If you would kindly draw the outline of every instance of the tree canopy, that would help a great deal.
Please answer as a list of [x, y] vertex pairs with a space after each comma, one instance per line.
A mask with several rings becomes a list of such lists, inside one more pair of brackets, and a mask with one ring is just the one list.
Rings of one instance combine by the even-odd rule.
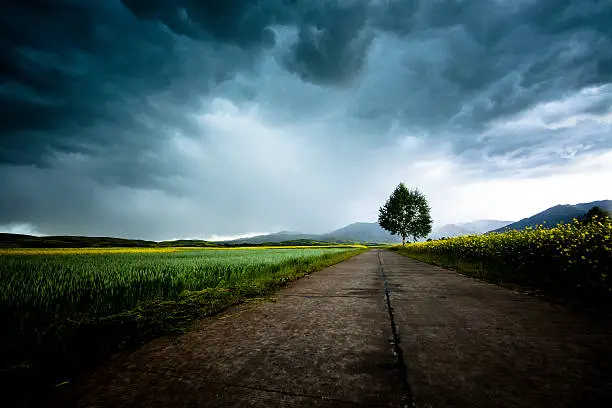
[[579, 218], [579, 221], [584, 224], [587, 224], [595, 220], [602, 221], [607, 218], [610, 218], [610, 213], [598, 206], [593, 206], [586, 214]]
[[406, 237], [411, 237], [415, 240], [419, 238], [427, 236], [432, 230], [432, 220], [430, 214], [430, 208], [424, 195], [417, 189], [411, 190], [406, 187], [404, 183], [400, 183], [395, 189], [385, 204], [380, 208], [379, 213], [378, 222], [381, 227], [392, 234], [401, 236], [403, 245], [405, 245]]

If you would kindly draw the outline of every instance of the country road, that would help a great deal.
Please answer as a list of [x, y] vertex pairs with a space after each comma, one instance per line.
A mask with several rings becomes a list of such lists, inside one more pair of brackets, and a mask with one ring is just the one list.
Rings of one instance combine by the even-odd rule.
[[365, 407], [579, 407], [612, 406], [612, 323], [554, 305], [521, 293], [478, 281], [386, 251], [372, 250], [295, 282], [278, 292], [276, 301], [245, 304], [203, 321], [189, 333], [176, 339], [159, 339], [134, 352], [117, 356], [85, 379], [58, 394], [55, 406], [100, 407]]

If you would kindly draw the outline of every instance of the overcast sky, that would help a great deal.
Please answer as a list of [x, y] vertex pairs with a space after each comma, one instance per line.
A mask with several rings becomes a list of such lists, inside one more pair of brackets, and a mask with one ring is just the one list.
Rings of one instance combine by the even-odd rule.
[[612, 1], [606, 0], [175, 0], [3, 0], [0, 11], [0, 230], [46, 234], [96, 235], [152, 239], [221, 237], [281, 230], [325, 232], [356, 221], [376, 221], [378, 209], [400, 180], [426, 193], [436, 225], [480, 219], [518, 220], [554, 205], [612, 198]]

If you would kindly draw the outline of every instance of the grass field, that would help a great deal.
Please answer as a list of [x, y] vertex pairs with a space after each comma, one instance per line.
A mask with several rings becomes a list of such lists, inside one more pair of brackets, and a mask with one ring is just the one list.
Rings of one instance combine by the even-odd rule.
[[608, 309], [612, 310], [612, 219], [606, 218], [585, 224], [576, 221], [570, 224], [563, 224], [547, 229], [540, 226], [534, 229], [476, 236], [464, 236], [448, 239], [411, 244], [403, 248], [397, 247], [393, 248], [400, 253], [425, 262], [455, 269], [462, 273], [496, 283], [511, 283], [538, 289], [561, 300], [574, 301], [599, 310]]
[[208, 288], [234, 288], [257, 285], [263, 282], [282, 280], [297, 266], [330, 258], [339, 253], [345, 252], [346, 248], [209, 250], [178, 251], [158, 249], [114, 250], [56, 250], [6, 251], [1, 255], [0, 270], [0, 298], [7, 306], [26, 310], [31, 309], [64, 316], [85, 313], [90, 316], [102, 316], [131, 309], [140, 303], [156, 299], [177, 299], [184, 291], [197, 291]]
[[245, 249], [134, 248], [38, 249], [0, 249], [0, 314], [6, 329], [0, 342], [2, 373], [10, 379], [0, 377], [0, 381], [15, 381], [15, 374], [20, 372], [27, 377], [36, 372], [37, 381], [48, 382], [59, 381], [79, 369], [83, 365], [120, 348], [140, 343], [161, 334], [182, 332], [195, 320], [213, 314], [233, 304], [269, 295], [279, 286], [306, 274], [346, 259], [366, 249], [359, 247], [302, 248], [298, 247], [267, 248], [258, 247]]

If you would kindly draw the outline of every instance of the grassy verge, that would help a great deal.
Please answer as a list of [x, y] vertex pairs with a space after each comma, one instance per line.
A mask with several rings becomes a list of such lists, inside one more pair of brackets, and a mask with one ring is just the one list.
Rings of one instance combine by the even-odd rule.
[[482, 264], [474, 263], [444, 255], [427, 253], [420, 253], [416, 251], [411, 251], [409, 248], [395, 247], [390, 248], [390, 250], [419, 261], [433, 265], [442, 267], [456, 271], [469, 276], [485, 280], [494, 283], [502, 283], [502, 281], [495, 279], [494, 274], [489, 271], [484, 271]]
[[[95, 366], [115, 352], [132, 349], [161, 335], [179, 335], [187, 330], [196, 321], [219, 312], [233, 305], [257, 298], [268, 297], [283, 285], [313, 272], [347, 259], [367, 250], [362, 248], [327, 254], [315, 257], [293, 259], [258, 269], [257, 274], [247, 274], [244, 280], [232, 280], [230, 284], [219, 283], [216, 287], [211, 287], [200, 290], [185, 290], [178, 296], [147, 300], [128, 310], [103, 316], [84, 313], [61, 316], [52, 313], [0, 305], [0, 315], [7, 324], [7, 330], [3, 340], [3, 367], [0, 373], [0, 383], [20, 398], [27, 397], [26, 406], [41, 406], [56, 385], [72, 381], [85, 371]], [[20, 394], [25, 385], [28, 391], [26, 395]], [[6, 355], [8, 349], [11, 355]]]
[[463, 236], [455, 238], [418, 243], [391, 249], [403, 255], [428, 263], [456, 270], [460, 273], [494, 283], [534, 289], [554, 301], [599, 313], [611, 314], [612, 308], [612, 220], [607, 219], [587, 224], [576, 222], [549, 229], [540, 228], [479, 236]]
[[561, 292], [555, 290], [548, 285], [538, 285], [528, 280], [523, 280], [509, 274], [505, 268], [495, 268], [479, 262], [471, 262], [453, 257], [436, 254], [427, 254], [412, 252], [402, 247], [394, 247], [389, 250], [422, 262], [452, 270], [463, 275], [498, 285], [509, 289], [518, 291], [529, 295], [541, 297], [551, 303], [558, 304], [581, 311], [612, 318], [612, 296], [606, 298], [605, 294], [598, 293], [597, 297], [591, 298], [579, 291], [571, 293], [566, 290]]

